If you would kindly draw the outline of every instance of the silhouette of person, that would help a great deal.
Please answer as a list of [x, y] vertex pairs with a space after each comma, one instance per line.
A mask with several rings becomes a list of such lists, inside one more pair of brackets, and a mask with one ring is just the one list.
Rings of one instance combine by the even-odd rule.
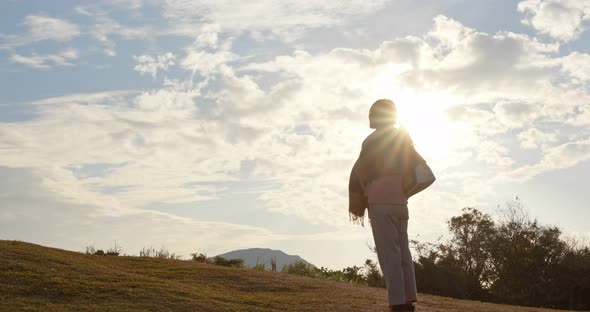
[[353, 169], [349, 186], [350, 205], [349, 209], [351, 218], [362, 223], [365, 207], [367, 208], [376, 250], [380, 267], [383, 273], [388, 295], [389, 311], [414, 311], [413, 302], [417, 302], [417, 296], [414, 267], [410, 251], [407, 230], [409, 217], [408, 206], [408, 199], [405, 193], [402, 177], [411, 166], [413, 145], [410, 136], [404, 128], [396, 127], [397, 115], [397, 108], [393, 101], [386, 99], [380, 99], [373, 103], [369, 112], [369, 118], [370, 128], [375, 129], [363, 142], [360, 155]]

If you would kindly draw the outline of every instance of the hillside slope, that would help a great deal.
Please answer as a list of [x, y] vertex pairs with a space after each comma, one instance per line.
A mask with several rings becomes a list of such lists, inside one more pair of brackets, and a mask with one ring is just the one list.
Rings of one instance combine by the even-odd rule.
[[[0, 311], [219, 311], [386, 311], [386, 289], [355, 286], [344, 283], [314, 279], [286, 274], [244, 269], [236, 269], [187, 261], [132, 257], [97, 256], [47, 247], [24, 242], [0, 240]], [[417, 311], [555, 311], [550, 310], [509, 306], [459, 300], [420, 294]]]

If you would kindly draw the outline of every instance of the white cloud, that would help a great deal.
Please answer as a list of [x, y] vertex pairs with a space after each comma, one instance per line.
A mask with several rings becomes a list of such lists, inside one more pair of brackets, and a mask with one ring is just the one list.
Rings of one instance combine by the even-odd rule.
[[255, 33], [266, 32], [278, 35], [281, 40], [290, 41], [300, 36], [302, 31], [315, 28], [339, 25], [349, 18], [367, 15], [377, 11], [385, 5], [386, 1], [381, 0], [361, 1], [357, 0], [349, 1], [341, 1], [329, 0], [329, 1], [297, 3], [279, 0], [269, 0], [253, 2], [243, 2], [227, 0], [218, 1], [210, 0], [202, 1], [172, 0], [166, 2], [163, 9], [165, 17], [177, 22], [189, 23], [195, 20], [203, 20], [207, 23], [219, 24], [223, 29], [232, 32], [240, 32], [245, 31]]
[[180, 65], [186, 69], [191, 71], [194, 73], [198, 72], [206, 75], [210, 74], [220, 66], [237, 59], [237, 55], [231, 52], [223, 51], [212, 53], [204, 51], [200, 51], [193, 49], [187, 49], [187, 54], [185, 58], [181, 61]]
[[114, 35], [118, 36], [125, 39], [142, 38], [146, 37], [148, 32], [146, 28], [133, 28], [121, 25], [120, 23], [116, 21], [111, 18], [104, 16], [100, 16], [98, 19], [98, 23], [94, 24], [91, 31], [93, 35], [97, 40], [105, 42], [110, 42], [109, 36]]
[[590, 140], [584, 140], [569, 142], [545, 150], [542, 158], [537, 164], [523, 166], [508, 173], [499, 179], [508, 179], [508, 181], [523, 182], [543, 173], [563, 169], [570, 168], [580, 163], [590, 160]]
[[[367, 105], [376, 97], [391, 96], [411, 114], [426, 110], [444, 110], [445, 106], [436, 109], [433, 99], [442, 105], [465, 104], [467, 111], [477, 112], [472, 103], [499, 103], [482, 114], [489, 130], [480, 129], [477, 121], [462, 120], [465, 132], [449, 132], [440, 145], [450, 149], [449, 159], [466, 160], [474, 145], [476, 158], [485, 164], [503, 167], [512, 165], [508, 150], [491, 137], [518, 125], [531, 116], [531, 124], [542, 115], [529, 110], [531, 103], [542, 98], [516, 86], [526, 83], [543, 85], [557, 67], [547, 67], [556, 48], [525, 36], [507, 33], [493, 35], [477, 32], [445, 17], [437, 17], [432, 32], [423, 38], [409, 37], [385, 42], [374, 50], [338, 49], [315, 55], [302, 50], [261, 63], [249, 64], [241, 56], [225, 50], [215, 52], [192, 46], [178, 63], [184, 68], [208, 76], [200, 85], [172, 82], [160, 89], [143, 92], [134, 98], [98, 95], [92, 96], [73, 95], [68, 98], [39, 101], [37, 103], [54, 103], [52, 109], [44, 109], [41, 120], [49, 130], [39, 133], [23, 124], [19, 137], [33, 147], [39, 142], [56, 141], [52, 136], [78, 129], [72, 140], [35, 150], [53, 163], [68, 166], [85, 163], [90, 155], [95, 162], [124, 163], [104, 177], [68, 178], [90, 192], [116, 199], [121, 207], [140, 207], [150, 202], [187, 202], [214, 196], [219, 189], [206, 185], [207, 181], [237, 180], [242, 160], [250, 160], [255, 164], [252, 173], [255, 178], [280, 179], [281, 186], [262, 195], [261, 199], [270, 210], [302, 218], [313, 223], [324, 222], [346, 226], [346, 198], [340, 182], [346, 179], [363, 137], [369, 132], [365, 122]], [[135, 69], [156, 76], [170, 58], [137, 57], [143, 67]], [[487, 51], [491, 46], [502, 51], [502, 64], [493, 63]], [[423, 126], [417, 141], [441, 131]], [[260, 84], [267, 74], [280, 78], [263, 89]], [[26, 161], [11, 154], [4, 156], [14, 164], [26, 165]], [[115, 196], [101, 191], [111, 188], [123, 189]], [[440, 101], [451, 93], [459, 95], [452, 100]], [[198, 187], [186, 186], [196, 181], [205, 182]], [[85, 194], [87, 200], [94, 202], [100, 199]], [[476, 145], [479, 140], [490, 140], [488, 144]], [[465, 135], [473, 129], [479, 129], [474, 135]], [[416, 94], [430, 94], [424, 99]], [[473, 82], [487, 81], [488, 85]]]
[[[577, 108], [577, 113], [571, 117], [567, 119], [566, 123], [576, 126], [581, 127], [590, 125], [590, 96], [586, 96], [584, 102], [581, 101], [579, 106]], [[582, 133], [580, 133], [580, 135], [585, 135]]]
[[0, 34], [0, 50], [7, 50], [14, 54], [15, 54], [15, 48], [43, 41], [48, 41], [67, 42], [81, 35], [78, 25], [72, 23], [66, 20], [51, 17], [44, 15], [27, 15], [23, 20], [22, 24], [28, 27], [28, 32], [21, 34]]
[[112, 0], [83, 5], [75, 6], [74, 11], [79, 14], [84, 16], [90, 22], [85, 27], [87, 30], [85, 34], [93, 37], [100, 42], [104, 53], [109, 56], [113, 56], [117, 55], [116, 48], [115, 38], [128, 40], [135, 39], [151, 39], [154, 32], [151, 25], [145, 25], [134, 27], [123, 25], [118, 21], [111, 17], [111, 12], [115, 9], [130, 9], [134, 15], [132, 19], [137, 19], [141, 16], [138, 9], [142, 8], [144, 4], [143, 0]]
[[104, 48], [103, 52], [110, 56], [116, 55], [115, 49], [116, 45], [112, 37], [117, 37], [125, 39], [130, 39], [147, 38], [149, 33], [149, 27], [139, 27], [135, 28], [122, 25], [115, 20], [109, 17], [104, 13], [95, 14], [96, 22], [91, 28], [90, 33], [99, 41], [103, 44]]
[[529, 127], [542, 112], [542, 106], [529, 103], [515, 102], [501, 101], [495, 105], [493, 110], [496, 117], [503, 126], [504, 131], [508, 129], [517, 128]]
[[552, 132], [543, 132], [538, 129], [534, 128], [530, 128], [518, 134], [517, 137], [520, 142], [521, 146], [526, 149], [535, 149], [541, 147], [546, 147], [546, 143], [556, 142], [558, 138], [558, 133], [554, 131]]
[[113, 9], [126, 9], [136, 11], [144, 7], [145, 4], [148, 4], [143, 0], [109, 0], [107, 1], [103, 1], [81, 5], [74, 7], [74, 10], [79, 14], [89, 16], [106, 15], [105, 11], [110, 11]]
[[135, 56], [134, 57], [138, 64], [133, 69], [143, 74], [149, 74], [155, 78], [159, 70], [165, 71], [169, 69], [167, 68], [175, 64], [175, 55], [170, 52], [164, 54], [158, 55], [154, 57], [149, 55], [145, 55]]
[[517, 7], [519, 12], [525, 13], [525, 17], [522, 22], [533, 27], [542, 33], [547, 34], [561, 41], [570, 41], [578, 38], [581, 33], [585, 30], [584, 24], [590, 19], [590, 2], [586, 0], [570, 0], [566, 1], [554, 0], [526, 0], [520, 2]]
[[53, 105], [76, 104], [84, 105], [91, 104], [97, 105], [103, 103], [109, 103], [109, 101], [114, 101], [115, 104], [118, 101], [123, 101], [123, 97], [129, 95], [138, 93], [140, 91], [132, 90], [122, 90], [118, 91], [112, 91], [92, 93], [80, 93], [48, 98], [34, 101], [33, 101], [28, 104], [37, 105]]
[[118, 7], [127, 9], [136, 10], [142, 8], [144, 4], [144, 0], [110, 0], [109, 3], [110, 5]]
[[570, 75], [574, 79], [574, 83], [581, 83], [581, 84], [590, 82], [590, 54], [577, 52], [573, 52], [566, 56], [561, 59], [562, 66], [562, 70], [566, 73]]
[[[74, 8], [77, 13], [86, 16], [94, 18], [96, 21], [95, 25], [85, 26], [90, 30], [86, 31], [81, 31], [79, 26], [66, 20], [42, 15], [28, 15], [24, 18], [23, 22], [29, 29], [27, 34], [17, 35], [4, 35], [0, 34], [0, 38], [4, 37], [4, 43], [0, 44], [0, 49], [8, 50], [17, 55], [16, 59], [39, 68], [48, 68], [47, 64], [43, 64], [43, 60], [34, 55], [28, 60], [24, 59], [14, 51], [16, 47], [26, 46], [38, 42], [48, 40], [63, 42], [69, 41], [77, 37], [89, 34], [99, 41], [103, 46], [103, 52], [110, 56], [116, 55], [116, 45], [112, 38], [114, 36], [125, 39], [148, 38], [149, 27], [141, 27], [135, 28], [122, 25], [118, 22], [108, 16], [107, 12], [103, 10], [98, 6], [91, 6], [78, 6]], [[129, 5], [133, 7], [137, 5], [141, 6], [141, 1], [117, 1], [111, 5]]]
[[56, 54], [39, 55], [33, 52], [31, 56], [20, 55], [15, 53], [10, 56], [10, 60], [15, 63], [21, 64], [35, 68], [40, 69], [49, 69], [55, 66], [73, 66], [74, 64], [70, 62], [79, 58], [78, 50], [70, 48], [62, 51]]
[[207, 47], [216, 48], [218, 41], [218, 35], [221, 28], [218, 24], [204, 24], [201, 28], [197, 37], [193, 45], [197, 47]]
[[52, 40], [59, 41], [68, 41], [80, 35], [80, 31], [78, 26], [68, 21], [43, 15], [29, 15], [24, 18], [23, 23], [29, 27], [29, 34], [32, 41]]
[[[387, 67], [405, 68], [398, 76], [394, 75], [388, 85], [383, 85], [380, 89], [391, 89], [390, 93], [395, 93], [390, 86], [400, 89], [408, 87], [425, 92], [432, 90], [452, 91], [455, 96], [468, 98], [471, 103], [480, 103], [486, 101], [499, 101], [509, 98], [513, 101], [521, 100], [530, 103], [544, 99], [544, 94], [540, 93], [532, 98], [529, 91], [532, 87], [549, 91], [555, 90], [547, 87], [549, 78], [560, 65], [550, 56], [558, 51], [558, 44], [542, 44], [535, 39], [524, 35], [503, 32], [492, 35], [471, 30], [443, 16], [439, 16], [434, 21], [434, 30], [424, 38], [408, 37], [383, 43], [379, 48], [373, 51], [345, 49], [335, 49], [328, 54], [311, 57], [304, 51], [295, 51], [292, 56], [278, 56], [274, 61], [249, 65], [243, 68], [270, 71], [285, 71], [289, 73], [311, 75], [305, 71], [315, 71], [314, 76], [325, 77], [327, 72], [336, 75], [330, 79], [335, 87], [345, 85], [348, 78], [348, 69], [355, 69], [359, 80], [366, 81], [367, 77], [361, 77], [365, 73], [374, 79], [377, 71], [396, 71]], [[449, 29], [450, 35], [442, 30]], [[408, 64], [411, 67], [400, 67]]]
[[486, 142], [481, 142], [477, 147], [478, 151], [477, 155], [477, 159], [482, 161], [489, 165], [503, 166], [504, 167], [512, 165], [514, 162], [511, 158], [507, 156], [510, 150], [496, 142], [492, 141], [488, 141]]
[[[456, 187], [475, 185], [460, 192], [460, 197], [467, 201], [481, 200], [482, 194], [493, 195], [493, 185], [476, 183], [483, 180], [492, 182], [494, 177], [514, 168], [516, 163], [511, 147], [500, 139], [514, 129], [525, 131], [541, 122], [564, 122], [576, 108], [575, 99], [581, 99], [584, 92], [573, 94], [568, 86], [558, 83], [563, 78], [557, 53], [560, 45], [540, 43], [536, 38], [507, 32], [488, 34], [471, 29], [440, 15], [434, 21], [433, 30], [423, 37], [407, 37], [382, 43], [376, 50], [354, 49], [338, 49], [315, 55], [301, 50], [260, 63], [251, 63], [241, 67], [239, 72], [271, 73], [301, 80], [301, 89], [286, 102], [291, 112], [297, 112], [287, 122], [306, 124], [312, 129], [309, 137], [300, 135], [301, 148], [317, 158], [306, 157], [306, 162], [278, 156], [259, 165], [275, 176], [293, 176], [284, 186], [262, 196], [272, 209], [290, 215], [297, 215], [314, 222], [326, 218], [321, 214], [332, 214], [335, 219], [347, 199], [330, 192], [332, 188], [315, 181], [312, 177], [322, 176], [321, 181], [337, 188], [338, 181], [345, 179], [349, 169], [347, 159], [353, 159], [358, 148], [350, 139], [363, 133], [362, 123], [371, 100], [381, 97], [392, 97], [414, 124], [413, 134], [421, 145], [430, 145], [450, 150], [441, 166], [442, 173], [459, 168], [474, 176]], [[425, 112], [444, 111], [455, 107], [453, 123], [444, 135], [440, 124], [432, 124]], [[320, 159], [329, 153], [328, 149], [342, 143], [342, 167], [330, 169]], [[348, 142], [339, 136], [329, 134], [332, 128], [349, 129], [354, 133], [342, 132]], [[350, 112], [351, 121], [334, 114], [337, 110]], [[296, 151], [287, 150], [283, 153], [299, 155]], [[310, 179], [295, 178], [303, 174]], [[450, 182], [440, 181], [446, 188]], [[316, 173], [312, 168], [324, 168]], [[434, 143], [432, 137], [441, 138]]]
[[[105, 215], [103, 211], [111, 209], [112, 201], [107, 201], [99, 205], [90, 205], [67, 201], [56, 201], [43, 185], [39, 185], [37, 178], [41, 178], [43, 183], [54, 176], [47, 176], [45, 172], [37, 172], [25, 169], [8, 169], [0, 167], [3, 177], [2, 189], [0, 199], [0, 226], [4, 237], [11, 236], [15, 239], [21, 239], [42, 243], [56, 244], [76, 250], [96, 242], [97, 247], [108, 248], [116, 241], [125, 247], [125, 253], [136, 254], [143, 246], [148, 247], [152, 244], [157, 248], [164, 245], [173, 252], [184, 254], [185, 258], [198, 247], [200, 252], [221, 252], [221, 246], [235, 246], [250, 247], [254, 245], [265, 244], [273, 240], [290, 238], [273, 232], [261, 227], [223, 222], [207, 222], [151, 210], [136, 210], [131, 213], [117, 216], [120, 222], [112, 222], [112, 214]], [[32, 229], [27, 231], [17, 231], [16, 227]], [[67, 190], [73, 185], [67, 184], [61, 188]], [[68, 191], [73, 194], [80, 189], [75, 188]], [[77, 233], [77, 235], [64, 235], [64, 233]], [[7, 233], [3, 231], [13, 229]]]

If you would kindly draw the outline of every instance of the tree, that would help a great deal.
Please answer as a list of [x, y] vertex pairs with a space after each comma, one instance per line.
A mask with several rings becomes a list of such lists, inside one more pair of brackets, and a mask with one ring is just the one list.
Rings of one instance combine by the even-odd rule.
[[540, 225], [536, 220], [531, 220], [518, 197], [498, 209], [498, 217], [495, 223], [489, 215], [472, 208], [464, 208], [460, 216], [451, 218], [448, 222], [451, 239], [446, 243], [435, 244], [412, 242], [417, 246], [418, 260], [415, 265], [418, 291], [447, 296], [499, 302], [504, 303], [565, 309], [590, 310], [590, 250], [589, 246], [568, 242], [563, 239], [561, 230], [557, 227]]
[[560, 238], [561, 232], [557, 227], [540, 226], [536, 220], [530, 219], [518, 197], [514, 200], [507, 202], [503, 208], [499, 208], [501, 220], [496, 229], [491, 250], [491, 257], [495, 273], [495, 277], [491, 293], [504, 302], [515, 304], [538, 304], [543, 302], [547, 304], [548, 300], [547, 295], [552, 292], [550, 286], [557, 272], [557, 268], [566, 250], [566, 243]]
[[385, 283], [384, 278], [380, 271], [378, 267], [378, 263], [374, 262], [370, 259], [366, 259], [365, 264], [365, 279], [367, 283], [368, 286], [385, 288]]
[[448, 252], [449, 253], [445, 258], [449, 261], [456, 259], [461, 270], [465, 277], [466, 287], [467, 292], [466, 297], [475, 299], [484, 297], [492, 282], [491, 277], [492, 275], [490, 263], [490, 249], [494, 232], [494, 223], [489, 215], [485, 214], [474, 208], [467, 207], [462, 210], [462, 215], [451, 218], [448, 222], [448, 226], [452, 236]]

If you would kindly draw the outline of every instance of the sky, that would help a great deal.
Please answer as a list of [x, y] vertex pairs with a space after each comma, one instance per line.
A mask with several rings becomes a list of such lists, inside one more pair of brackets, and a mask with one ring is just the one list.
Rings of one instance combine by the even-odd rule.
[[423, 242], [446, 238], [448, 219], [470, 206], [493, 215], [498, 207], [518, 196], [528, 213], [542, 224], [559, 226], [567, 237], [589, 237], [590, 208], [587, 203], [590, 170], [590, 1], [586, 0], [447, 0], [201, 1], [114, 0], [110, 1], [2, 1], [0, 13], [0, 239], [15, 239], [81, 252], [88, 245], [106, 249], [117, 244], [128, 254], [138, 254], [142, 247], [162, 247], [188, 258], [190, 253], [201, 252], [211, 256], [237, 249], [256, 247], [278, 249], [332, 270], [361, 264], [377, 257], [367, 247], [374, 245], [370, 226], [352, 225], [348, 213], [348, 177], [364, 138], [373, 131], [368, 126], [369, 106], [379, 98], [391, 98], [398, 106], [400, 119], [438, 179], [431, 187], [409, 199], [409, 237]]

